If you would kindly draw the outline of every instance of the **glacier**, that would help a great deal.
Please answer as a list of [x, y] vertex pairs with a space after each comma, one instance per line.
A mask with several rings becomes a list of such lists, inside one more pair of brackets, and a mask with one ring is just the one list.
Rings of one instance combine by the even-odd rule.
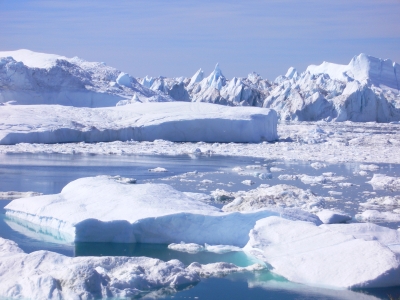
[[0, 144], [7, 145], [26, 142], [31, 143], [101, 142], [136, 140], [137, 141], [152, 141], [160, 139], [178, 142], [252, 142], [273, 141], [277, 139], [277, 116], [274, 110], [250, 107], [246, 108], [232, 108], [204, 103], [166, 102], [168, 103], [140, 103], [103, 108], [81, 108], [57, 105], [18, 105], [0, 106]]

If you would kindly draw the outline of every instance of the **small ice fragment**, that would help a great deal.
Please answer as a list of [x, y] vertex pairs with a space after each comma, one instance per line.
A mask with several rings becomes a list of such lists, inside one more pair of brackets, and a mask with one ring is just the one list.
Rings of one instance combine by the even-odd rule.
[[147, 170], [150, 172], [168, 172], [168, 170], [164, 168], [160, 167], [155, 167], [157, 168], [149, 169]]
[[242, 180], [242, 184], [244, 184], [250, 186], [256, 183], [251, 180], [244, 180], [243, 182]]

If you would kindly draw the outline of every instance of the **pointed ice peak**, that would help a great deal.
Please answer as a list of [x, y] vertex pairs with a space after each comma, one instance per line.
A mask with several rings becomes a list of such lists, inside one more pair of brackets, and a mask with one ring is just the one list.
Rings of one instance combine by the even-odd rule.
[[154, 78], [151, 77], [146, 75], [142, 80], [141, 84], [146, 87], [149, 88], [151, 87], [154, 81]]
[[219, 90], [225, 85], [226, 79], [222, 73], [222, 72], [219, 66], [219, 63], [217, 63], [215, 67], [213, 72], [207, 77], [207, 84], [209, 87], [213, 87]]
[[290, 67], [287, 72], [285, 76], [285, 77], [290, 79], [294, 78], [295, 79], [298, 75], [296, 68], [292, 67]]
[[204, 77], [204, 73], [202, 69], [200, 68], [192, 77], [190, 81], [190, 85], [194, 85], [192, 84], [202, 81]]
[[251, 72], [253, 73], [248, 74], [247, 78], [254, 84], [259, 80], [262, 80], [262, 77], [260, 76], [261, 75], [255, 72]]
[[136, 93], [135, 92], [131, 100], [132, 103], [137, 102], [142, 103], [142, 101], [141, 101]]

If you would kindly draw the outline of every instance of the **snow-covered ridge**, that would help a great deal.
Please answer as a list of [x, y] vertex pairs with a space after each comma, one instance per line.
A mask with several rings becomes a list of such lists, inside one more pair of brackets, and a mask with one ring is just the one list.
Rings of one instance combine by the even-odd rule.
[[101, 107], [114, 106], [121, 100], [130, 99], [136, 94], [150, 101], [172, 101], [170, 97], [157, 93], [142, 86], [130, 75], [108, 66], [101, 62], [88, 62], [77, 57], [69, 58], [53, 54], [38, 53], [23, 49], [21, 50], [0, 52], [0, 103], [21, 104], [57, 104], [80, 107]]
[[152, 141], [160, 139], [178, 142], [253, 142], [272, 141], [277, 139], [277, 116], [275, 111], [269, 109], [249, 107], [245, 108], [228, 108], [223, 106], [204, 103], [193, 103], [169, 102], [167, 103], [139, 103], [123, 106], [100, 108], [80, 108], [56, 105], [39, 105], [31, 106], [17, 105], [0, 107], [0, 144], [14, 144], [23, 142], [36, 143], [96, 142], [125, 141], [129, 140], [142, 141]]
[[245, 78], [226, 79], [218, 63], [207, 77], [201, 68], [191, 78], [181, 77], [176, 78], [156, 77], [135, 78], [102, 63], [88, 62], [76, 57], [72, 58], [50, 54], [37, 53], [27, 50], [16, 51], [0, 52], [0, 103], [13, 104], [58, 104], [76, 106], [99, 107], [129, 104], [139, 102], [183, 101], [190, 102], [206, 102], [231, 106], [256, 106], [276, 109], [281, 120], [317, 121], [315, 120], [370, 122], [400, 121], [400, 65], [388, 59], [384, 60], [363, 54], [354, 57], [348, 65], [343, 65], [325, 62], [320, 65], [311, 65], [302, 73], [291, 67], [284, 76], [280, 76], [272, 82], [263, 78], [256, 73], [251, 73]]

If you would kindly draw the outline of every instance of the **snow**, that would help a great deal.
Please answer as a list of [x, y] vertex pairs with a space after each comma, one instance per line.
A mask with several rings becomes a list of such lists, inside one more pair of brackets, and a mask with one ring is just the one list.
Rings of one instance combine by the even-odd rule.
[[344, 213], [330, 210], [325, 209], [315, 214], [319, 217], [319, 218], [324, 224], [328, 224], [343, 223], [348, 221], [352, 219], [351, 216], [348, 215]]
[[129, 298], [137, 296], [143, 293], [168, 287], [172, 290], [176, 290], [181, 286], [198, 283], [202, 277], [220, 276], [235, 272], [251, 271], [263, 269], [262, 265], [254, 265], [243, 268], [227, 263], [216, 263], [204, 265], [193, 263], [186, 267], [179, 260], [172, 260], [165, 262], [157, 259], [142, 257], [70, 257], [47, 251], [38, 251], [27, 254], [22, 251], [15, 242], [0, 238], [0, 296], [8, 298], [41, 299], [72, 299], [117, 298]]
[[390, 248], [400, 245], [400, 231], [381, 226], [371, 223], [351, 223], [349, 224], [342, 224], [322, 225], [319, 227], [335, 232], [339, 232], [347, 235], [351, 235], [358, 239], [362, 239], [366, 241], [377, 241], [386, 246]]
[[258, 221], [250, 234], [250, 239], [244, 250], [271, 265], [274, 272], [294, 282], [317, 286], [335, 288], [367, 288], [393, 286], [400, 284], [399, 269], [399, 262], [394, 253], [384, 245], [377, 241], [366, 241], [362, 239], [357, 239], [352, 236], [338, 232], [331, 231], [323, 227], [319, 227], [307, 222], [286, 220], [278, 217], [270, 217]]
[[0, 106], [0, 144], [14, 144], [23, 142], [34, 143], [96, 142], [106, 142], [118, 140], [145, 140], [152, 141], [159, 139], [184, 142], [189, 141], [222, 142], [249, 142], [272, 141], [277, 139], [276, 126], [277, 120], [275, 111], [258, 108], [230, 108], [204, 103], [191, 103], [174, 102], [170, 103], [139, 103], [123, 106], [104, 108], [78, 108], [62, 106], [45, 105], [27, 106]]
[[[274, 209], [240, 213], [236, 212], [227, 213], [207, 204], [188, 194], [180, 192], [165, 184], [128, 184], [114, 178], [106, 176], [98, 176], [78, 179], [65, 186], [60, 194], [38, 196], [33, 198], [28, 198], [14, 200], [5, 207], [7, 216], [38, 225], [47, 231], [67, 241], [92, 242], [147, 243], [195, 243], [199, 244], [245, 246], [248, 239], [248, 233], [258, 219], [273, 215], [280, 215], [292, 219], [302, 219], [319, 222], [315, 217], [295, 211]], [[230, 230], [235, 226], [235, 231]]]

